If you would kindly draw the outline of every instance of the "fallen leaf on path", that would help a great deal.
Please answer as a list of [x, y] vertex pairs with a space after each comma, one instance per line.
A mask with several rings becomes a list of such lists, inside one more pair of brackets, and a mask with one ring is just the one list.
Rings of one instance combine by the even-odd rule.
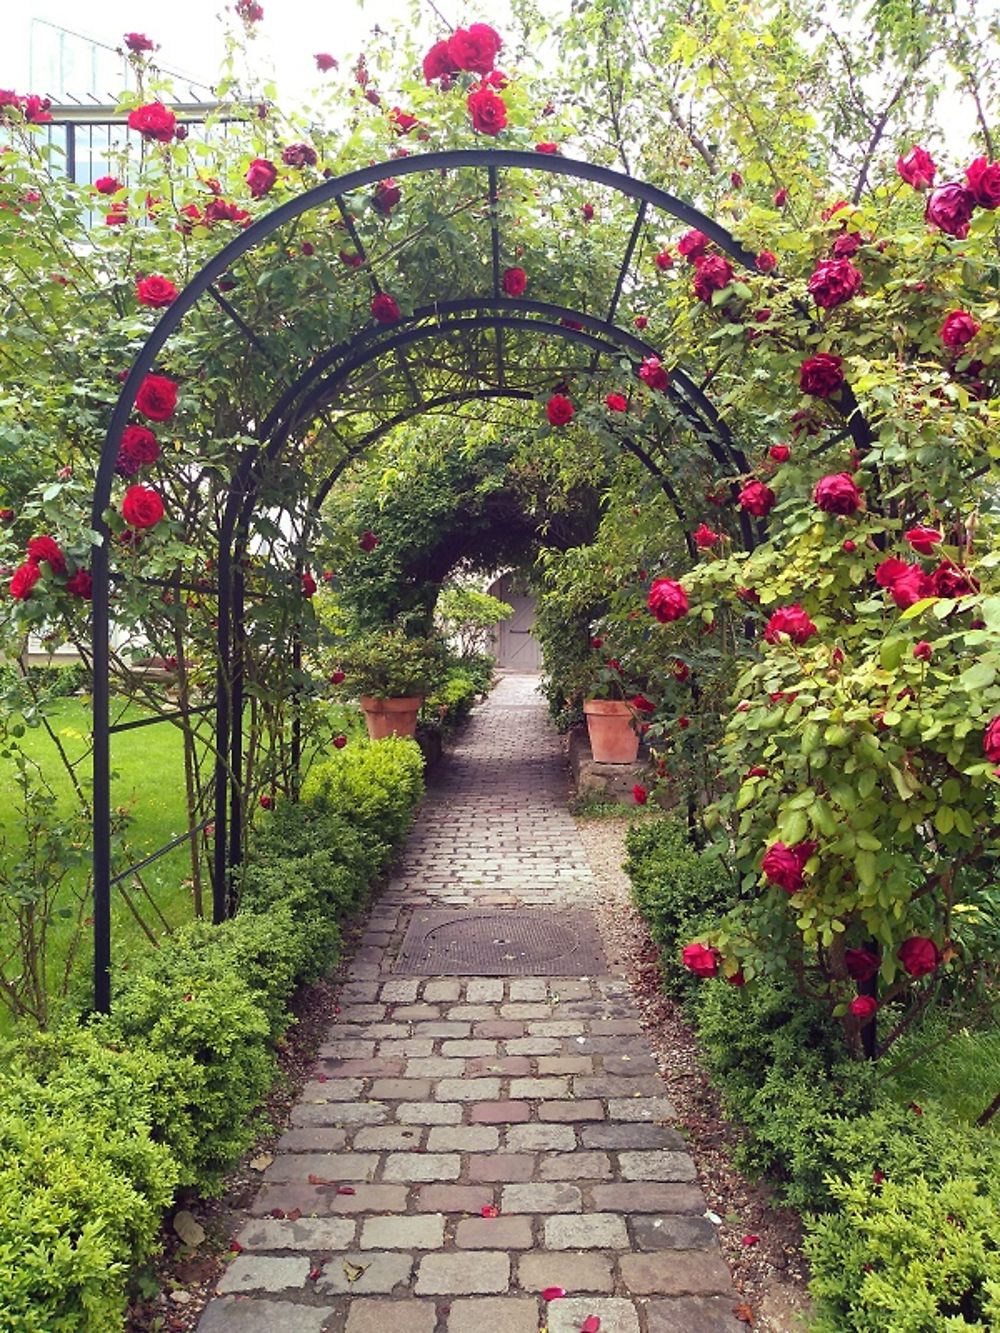
[[370, 1265], [356, 1265], [347, 1260], [343, 1260], [343, 1270], [348, 1282], [352, 1284], [360, 1279], [367, 1270]]
[[732, 1312], [736, 1319], [749, 1325], [753, 1325], [753, 1313], [751, 1307], [745, 1303], [741, 1303], [733, 1307]]
[[339, 1182], [310, 1173], [308, 1176], [308, 1184], [315, 1186], [337, 1186]]
[[265, 1153], [257, 1156], [250, 1160], [249, 1165], [251, 1169], [261, 1172], [265, 1170], [274, 1162], [274, 1158], [273, 1154]]

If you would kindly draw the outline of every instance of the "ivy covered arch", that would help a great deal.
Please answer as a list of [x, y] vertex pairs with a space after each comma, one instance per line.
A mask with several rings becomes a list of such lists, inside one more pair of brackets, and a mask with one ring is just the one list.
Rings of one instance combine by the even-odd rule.
[[[486, 149], [406, 155], [331, 179], [285, 202], [251, 225], [210, 259], [171, 302], [142, 345], [121, 385], [103, 447], [92, 500], [94, 709], [93, 796], [95, 1003], [100, 1010], [110, 1006], [111, 889], [138, 867], [119, 870], [112, 864], [111, 737], [122, 725], [111, 722], [109, 641], [115, 589], [132, 580], [174, 607], [209, 604], [217, 659], [214, 698], [198, 710], [214, 715], [212, 808], [184, 835], [143, 859], [142, 866], [191, 836], [212, 837], [213, 917], [220, 922], [233, 908], [232, 874], [242, 857], [246, 810], [242, 719], [247, 696], [245, 645], [248, 621], [263, 622], [275, 642], [285, 637], [294, 674], [301, 669], [301, 592], [309, 543], [323, 500], [349, 463], [389, 430], [420, 414], [485, 399], [536, 400], [574, 382], [604, 380], [631, 395], [644, 365], [659, 371], [653, 429], [638, 435], [631, 420], [609, 423], [609, 435], [657, 477], [683, 529], [686, 515], [671, 477], [670, 448], [682, 432], [736, 494], [735, 478], [750, 471], [746, 456], [693, 373], [624, 323], [624, 307], [637, 290], [634, 257], [652, 211], [699, 232], [748, 273], [756, 262], [725, 228], [679, 198], [614, 170], [552, 154]], [[207, 428], [209, 461], [183, 473], [183, 486], [210, 493], [209, 521], [182, 518], [181, 540], [192, 549], [204, 544], [210, 579], [143, 567], [142, 524], [115, 532], [112, 493], [125, 434], [152, 375], [168, 376], [172, 342], [196, 307], [215, 314], [191, 332], [193, 348], [233, 348], [216, 377], [241, 408], [247, 430], [214, 457]], [[444, 291], [403, 311], [390, 293], [398, 274], [371, 259], [351, 202], [373, 187], [376, 210], [388, 218], [405, 178], [421, 178], [482, 200], [482, 287], [467, 294]], [[508, 190], [522, 198], [539, 178], [565, 185], [590, 182], [630, 211], [617, 264], [604, 266], [609, 289], [595, 294], [583, 260], [573, 260], [576, 291], [540, 299], [506, 292], [503, 256], [517, 247], [504, 230]], [[340, 255], [355, 283], [352, 309], [346, 313], [333, 299], [329, 282], [310, 292], [292, 288], [289, 316], [260, 327], [242, 307], [238, 266], [275, 237], [294, 239], [312, 216], [339, 233], [350, 250]], [[272, 262], [253, 275], [258, 288], [290, 282], [286, 264]], [[288, 760], [294, 774], [302, 752], [298, 711], [292, 706]], [[247, 573], [264, 543], [270, 582], [252, 589]], [[750, 550], [760, 534], [741, 510], [739, 538]], [[411, 252], [401, 237], [392, 247], [398, 263]], [[125, 559], [118, 560], [113, 537], [124, 538]]]

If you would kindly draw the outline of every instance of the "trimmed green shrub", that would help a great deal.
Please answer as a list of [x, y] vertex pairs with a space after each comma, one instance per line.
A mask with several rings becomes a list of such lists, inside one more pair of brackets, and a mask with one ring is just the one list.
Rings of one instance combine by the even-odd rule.
[[359, 745], [329, 763], [312, 805], [281, 805], [254, 830], [251, 857], [242, 874], [240, 912], [220, 927], [196, 922], [174, 933], [159, 950], [116, 974], [113, 1014], [0, 1046], [0, 1326], [3, 1333], [111, 1333], [123, 1327], [129, 1270], [148, 1257], [157, 1243], [161, 1219], [178, 1186], [217, 1190], [224, 1171], [258, 1136], [258, 1108], [275, 1075], [274, 1044], [290, 1023], [286, 1002], [297, 985], [320, 976], [336, 962], [342, 920], [356, 908], [410, 820], [422, 790], [422, 759], [413, 741], [380, 741], [377, 746]]
[[680, 964], [680, 951], [696, 933], [703, 919], [729, 907], [735, 899], [735, 888], [720, 857], [711, 851], [701, 852], [692, 845], [686, 826], [670, 816], [662, 818], [643, 820], [632, 825], [627, 832], [625, 868], [631, 879], [633, 901], [649, 927], [651, 937], [661, 950], [660, 964], [665, 990], [676, 997], [691, 989], [691, 977]]
[[411, 825], [416, 805], [423, 791], [423, 759], [419, 748], [414, 740], [391, 736], [382, 740], [352, 744], [328, 759], [313, 766], [303, 785], [301, 802], [324, 813], [352, 820], [364, 831], [392, 843], [400, 841]]
[[0, 1088], [0, 1326], [9, 1333], [105, 1333], [122, 1325], [128, 1268], [148, 1257], [158, 1237], [162, 1213], [170, 1204], [180, 1175], [170, 1147], [153, 1139], [154, 1104], [161, 1096], [158, 1081], [168, 1073], [168, 1062], [146, 1052], [116, 1052], [102, 1046], [93, 1032], [77, 1028], [6, 1044], [0, 1055], [7, 1073]]
[[1000, 1326], [1000, 1143], [994, 1135], [962, 1126], [928, 1108], [920, 1113], [891, 1103], [856, 1121], [830, 1120], [821, 1129], [832, 1166], [825, 1183], [829, 1213], [809, 1218], [806, 1251], [814, 1273], [810, 1289], [817, 1302], [815, 1333], [921, 1333], [940, 1330], [976, 1330], [986, 1333]]

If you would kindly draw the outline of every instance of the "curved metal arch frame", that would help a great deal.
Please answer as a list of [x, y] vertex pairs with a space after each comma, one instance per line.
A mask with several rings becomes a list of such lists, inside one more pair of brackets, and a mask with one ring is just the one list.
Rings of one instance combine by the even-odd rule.
[[[388, 178], [466, 168], [487, 169], [491, 208], [497, 202], [497, 173], [501, 170], [541, 172], [600, 184], [640, 202], [607, 321], [565, 308], [527, 302], [522, 307], [575, 320], [585, 328], [543, 327], [508, 314], [474, 317], [472, 326], [504, 327], [503, 321], [586, 344], [590, 337], [597, 357], [601, 354], [596, 332], [611, 334], [614, 349], [656, 356], [657, 351], [611, 323], [648, 205], [704, 232], [721, 250], [749, 270], [756, 259], [717, 222], [668, 192], [605, 167], [561, 156], [491, 148], [422, 154], [373, 165], [328, 181], [284, 203], [236, 237], [205, 264], [158, 321], [132, 363], [113, 410], [95, 478], [91, 524], [99, 539], [92, 548], [93, 788], [94, 941], [94, 1006], [108, 1011], [111, 998], [111, 887], [129, 871], [111, 879], [110, 709], [110, 559], [105, 511], [109, 505], [120, 441], [143, 379], [154, 367], [157, 356], [197, 302], [208, 293], [261, 351], [267, 351], [213, 284], [237, 260], [301, 214]], [[224, 755], [237, 762], [231, 724], [241, 682], [231, 669], [231, 644], [242, 613], [242, 575], [232, 562], [232, 526], [228, 543], [220, 540], [217, 590], [219, 599], [216, 745], [223, 788], [232, 781]], [[725, 424], [700, 389], [684, 376], [677, 405], [694, 428], [710, 425], [715, 439], [732, 447]], [[231, 823], [227, 843], [224, 820], [216, 830], [213, 895], [215, 920], [221, 919], [228, 869], [240, 859], [240, 829]], [[273, 409], [259, 434], [266, 451], [285, 412]], [[494, 309], [500, 304], [498, 281], [499, 246], [495, 217], [492, 226]], [[245, 479], [251, 482], [261, 446], [249, 451], [250, 470]], [[371, 330], [362, 330], [350, 343], [359, 347], [371, 340]], [[216, 814], [227, 804], [216, 783]], [[630, 441], [626, 446], [648, 465], [648, 457]], [[252, 488], [237, 500], [252, 505]], [[162, 847], [142, 864], [170, 849]], [[440, 304], [421, 317], [440, 313]], [[278, 433], [286, 440], [292, 425]], [[444, 328], [430, 331], [440, 337]]]

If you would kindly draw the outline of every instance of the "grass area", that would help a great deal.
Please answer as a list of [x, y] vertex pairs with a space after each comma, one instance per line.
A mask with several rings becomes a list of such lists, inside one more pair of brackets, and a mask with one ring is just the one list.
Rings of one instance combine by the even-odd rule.
[[[935, 1103], [961, 1121], [972, 1124], [1000, 1092], [1000, 1028], [995, 1017], [977, 1028], [963, 1027], [950, 1033], [945, 1014], [937, 1013], [931, 1015], [910, 1037], [904, 1038], [887, 1058], [889, 1086], [894, 1097], [902, 1103]], [[995, 1116], [989, 1124], [994, 1131], [1000, 1129], [1000, 1116]]]
[[[166, 722], [123, 732], [112, 737], [112, 807], [128, 813], [125, 845], [115, 851], [115, 870], [123, 870], [186, 831], [183, 741], [180, 730]], [[126, 966], [136, 950], [154, 947], [136, 916], [136, 911], [155, 938], [195, 916], [190, 845], [184, 844], [145, 867], [140, 876], [114, 890], [112, 934], [114, 965]], [[87, 698], [60, 698], [46, 705], [46, 716], [85, 792], [90, 789], [90, 704]], [[42, 727], [28, 729], [19, 742], [27, 756], [40, 765], [55, 796], [58, 811], [66, 814], [76, 808], [72, 780], [46, 731]], [[9, 866], [25, 846], [23, 819], [10, 797], [0, 807], [0, 858]], [[53, 985], [62, 974], [73, 934], [73, 919], [60, 918], [53, 922], [48, 973]], [[73, 907], [83, 892], [89, 893], [89, 837], [87, 833], [86, 862], [71, 872], [62, 889], [58, 906], [65, 911]], [[85, 988], [92, 964], [91, 940], [85, 931], [71, 969], [79, 987]], [[349, 733], [363, 730], [362, 724], [339, 705], [331, 705], [331, 726]], [[14, 938], [15, 923], [0, 898], [0, 948], [5, 951]], [[207, 861], [211, 848], [203, 846], [201, 853], [204, 912], [211, 913], [211, 890]], [[0, 757], [0, 790], [14, 790], [12, 761]], [[114, 711], [115, 721], [128, 721], [144, 716], [143, 710], [125, 705]], [[10, 1030], [12, 1020], [6, 1005], [0, 1005], [0, 1034]]]

